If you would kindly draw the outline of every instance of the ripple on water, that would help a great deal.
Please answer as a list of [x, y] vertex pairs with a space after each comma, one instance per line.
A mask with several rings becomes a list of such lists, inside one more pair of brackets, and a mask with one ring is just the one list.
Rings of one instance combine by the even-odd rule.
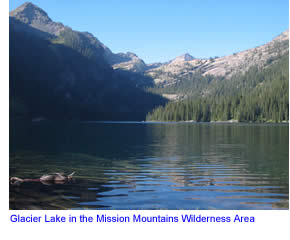
[[13, 130], [10, 157], [10, 175], [26, 178], [37, 178], [43, 174], [61, 171], [68, 173], [76, 171], [75, 181], [68, 184], [47, 186], [40, 183], [24, 183], [19, 186], [10, 186], [10, 209], [17, 209], [289, 209], [289, 163], [288, 126], [276, 126], [196, 124], [135, 124], [125, 123], [112, 125], [105, 123], [73, 125], [67, 124], [59, 126], [53, 125], [32, 125], [25, 129]]

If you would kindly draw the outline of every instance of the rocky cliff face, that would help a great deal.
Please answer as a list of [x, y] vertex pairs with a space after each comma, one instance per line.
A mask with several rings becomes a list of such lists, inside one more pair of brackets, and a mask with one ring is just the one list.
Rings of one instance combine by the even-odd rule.
[[147, 68], [147, 66], [143, 60], [139, 58], [136, 54], [129, 52], [125, 53], [121, 53], [115, 54], [114, 53], [113, 58], [115, 60], [113, 63], [113, 68], [115, 69], [119, 69], [136, 72], [139, 73], [144, 73]]

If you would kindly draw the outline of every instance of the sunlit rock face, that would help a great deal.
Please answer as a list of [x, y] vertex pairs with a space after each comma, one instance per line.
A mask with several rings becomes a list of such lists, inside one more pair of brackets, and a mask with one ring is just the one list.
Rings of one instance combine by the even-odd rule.
[[110, 56], [109, 61], [113, 66], [114, 69], [119, 69], [131, 71], [135, 72], [144, 73], [147, 68], [147, 66], [143, 60], [141, 59], [135, 54], [131, 52], [126, 52], [128, 53], [122, 53], [112, 54], [114, 55]]
[[280, 56], [288, 52], [289, 50], [289, 29], [288, 29], [268, 43], [264, 45], [254, 48], [222, 57], [218, 57], [207, 59], [201, 59], [195, 58], [187, 54], [178, 57], [170, 61], [169, 62], [147, 70], [146, 74], [152, 77], [156, 84], [168, 84], [176, 82], [179, 75], [184, 77], [190, 73], [200, 71], [204, 75], [224, 76], [228, 78], [237, 73], [242, 73], [247, 71], [251, 67], [255, 65], [262, 67], [272, 64]]

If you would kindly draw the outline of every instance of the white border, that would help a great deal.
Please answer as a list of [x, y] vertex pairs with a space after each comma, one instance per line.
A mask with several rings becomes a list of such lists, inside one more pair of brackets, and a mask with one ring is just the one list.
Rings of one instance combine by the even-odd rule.
[[[8, 16], [9, 8], [6, 0], [1, 1], [0, 13], [1, 19], [1, 42], [0, 46], [1, 60], [1, 97], [0, 101], [1, 119], [1, 140], [0, 144], [1, 160], [1, 219], [1, 235], [6, 239], [17, 239], [21, 240], [30, 239], [39, 239], [43, 240], [48, 239], [52, 240], [57, 239], [144, 239], [180, 239], [184, 238], [197, 239], [285, 239], [290, 236], [289, 225], [290, 227], [290, 212], [285, 210], [253, 211], [94, 211], [90, 210], [82, 211], [9, 211], [9, 149], [8, 107], [9, 91], [9, 82], [8, 59], [9, 59], [8, 36], [9, 31]], [[253, 223], [188, 223], [184, 224], [180, 223], [146, 223], [142, 224], [132, 223], [128, 224], [120, 223], [109, 223], [105, 224], [97, 223], [61, 223], [57, 224], [51, 223], [10, 223], [10, 214], [35, 215], [41, 215], [48, 214], [51, 216], [57, 214], [67, 216], [84, 214], [87, 216], [94, 216], [97, 214], [102, 214], [113, 215], [118, 214], [123, 216], [135, 214], [139, 214], [151, 216], [162, 215], [179, 215], [186, 214], [201, 214], [207, 216], [234, 216], [236, 213], [244, 216], [255, 216], [257, 222]]]

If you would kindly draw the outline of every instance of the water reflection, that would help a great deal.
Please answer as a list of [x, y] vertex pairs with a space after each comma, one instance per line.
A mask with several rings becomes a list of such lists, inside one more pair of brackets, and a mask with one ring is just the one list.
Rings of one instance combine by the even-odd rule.
[[289, 209], [288, 172], [288, 126], [284, 125], [200, 124], [139, 124], [133, 123], [121, 124], [107, 123], [57, 124], [45, 123], [16, 125], [11, 129], [10, 156], [10, 176], [33, 178], [49, 172], [63, 171], [68, 172], [77, 171], [75, 182], [59, 186], [45, 186], [35, 183], [26, 183], [18, 187], [10, 186], [10, 209], [17, 209], [285, 209]]

